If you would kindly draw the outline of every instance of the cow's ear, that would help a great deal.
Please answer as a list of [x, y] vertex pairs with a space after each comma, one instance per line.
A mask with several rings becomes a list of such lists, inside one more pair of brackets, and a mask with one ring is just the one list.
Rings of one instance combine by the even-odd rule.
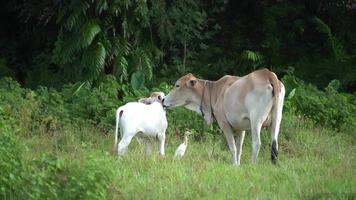
[[185, 76], [189, 79], [195, 79], [195, 76], [191, 73], [189, 73]]
[[194, 80], [188, 80], [188, 86], [190, 87], [194, 87], [196, 85], [197, 81], [198, 80], [192, 79]]
[[162, 98], [161, 95], [158, 95], [158, 100], [160, 100], [161, 102]]

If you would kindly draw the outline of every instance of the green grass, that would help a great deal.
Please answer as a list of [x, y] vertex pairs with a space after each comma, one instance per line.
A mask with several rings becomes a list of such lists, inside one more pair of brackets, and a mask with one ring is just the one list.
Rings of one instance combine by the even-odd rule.
[[[143, 152], [143, 148], [134, 139], [125, 158], [119, 159], [113, 150], [114, 132], [114, 115], [116, 107], [143, 95], [128, 92], [125, 84], [121, 89], [125, 98], [119, 103], [117, 97], [117, 83], [113, 77], [108, 77], [104, 84], [98, 88], [84, 87], [76, 95], [72, 92], [77, 90], [76, 85], [69, 85], [58, 91], [51, 89], [41, 88], [35, 91], [23, 88], [16, 82], [6, 78], [0, 81], [0, 199], [166, 199], [356, 199], [356, 140], [354, 95], [339, 93], [327, 88], [324, 93], [297, 80], [291, 75], [289, 80], [285, 78], [284, 83], [291, 83], [289, 89], [297, 88], [294, 98], [289, 95], [286, 99], [279, 142], [279, 166], [272, 165], [270, 161], [270, 134], [265, 130], [261, 134], [262, 145], [257, 165], [251, 164], [251, 135], [246, 135], [240, 167], [231, 166], [231, 160], [225, 140], [216, 125], [208, 127], [200, 116], [183, 108], [166, 111], [169, 124], [167, 132], [166, 157], [160, 158], [157, 151], [153, 156], [146, 156]], [[172, 160], [173, 153], [182, 141], [182, 134], [187, 127], [193, 133], [186, 154], [182, 160]], [[164, 83], [159, 91], [167, 91], [168, 86]]]
[[[158, 151], [155, 155], [147, 156], [143, 153], [143, 147], [133, 140], [125, 157], [119, 159], [113, 151], [113, 136], [111, 132], [104, 134], [104, 129], [89, 126], [76, 128], [69, 128], [50, 134], [38, 134], [30, 139], [22, 139], [28, 148], [25, 154], [26, 160], [38, 160], [44, 152], [51, 152], [64, 163], [58, 179], [62, 180], [66, 188], [62, 191], [71, 191], [70, 187], [73, 183], [73, 192], [81, 189], [84, 194], [86, 187], [98, 187], [99, 185], [79, 186], [97, 178], [85, 177], [85, 173], [98, 169], [93, 176], [102, 176], [105, 172], [108, 176], [102, 184], [106, 184], [103, 196], [98, 198], [117, 199], [356, 199], [356, 159], [355, 136], [345, 134], [315, 126], [310, 122], [294, 117], [286, 117], [283, 122], [279, 143], [280, 147], [279, 162], [277, 166], [271, 164], [269, 144], [270, 137], [267, 131], [262, 131], [262, 145], [257, 165], [251, 164], [251, 136], [247, 132], [243, 149], [241, 167], [231, 166], [229, 151], [222, 135], [213, 136], [208, 135], [201, 141], [195, 141], [191, 138], [186, 154], [182, 160], [172, 160], [175, 149], [183, 140], [169, 132], [166, 147], [166, 154], [164, 158], [158, 157]], [[62, 197], [70, 194], [59, 193], [58, 197]], [[71, 179], [72, 174], [78, 179]], [[81, 184], [76, 185], [76, 180]]]

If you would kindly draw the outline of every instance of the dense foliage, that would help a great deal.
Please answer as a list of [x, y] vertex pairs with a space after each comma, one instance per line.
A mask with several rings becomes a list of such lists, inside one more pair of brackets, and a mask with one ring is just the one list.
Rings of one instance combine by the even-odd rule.
[[318, 90], [314, 85], [306, 84], [302, 81], [294, 76], [290, 74], [283, 77], [283, 81], [288, 90], [288, 96], [286, 96], [287, 100], [285, 104], [285, 109], [289, 111], [294, 111], [294, 113], [311, 119], [321, 126], [333, 128], [339, 131], [347, 132], [353, 135], [356, 128], [356, 122], [355, 118], [356, 108], [356, 96], [350, 94], [338, 92], [340, 86], [340, 82], [336, 80], [331, 81], [324, 90]]
[[[93, 88], [89, 85], [79, 83], [66, 85], [60, 90], [51, 89], [44, 87], [40, 87], [35, 90], [22, 88], [17, 82], [7, 78], [0, 79], [0, 90], [1, 94], [0, 99], [2, 103], [0, 106], [2, 115], [5, 119], [11, 120], [16, 119], [16, 123], [24, 129], [21, 131], [33, 134], [40, 130], [50, 131], [62, 128], [69, 124], [90, 124], [102, 126], [107, 131], [111, 131], [114, 121], [115, 111], [118, 106], [130, 101], [135, 101], [140, 97], [149, 95], [149, 90], [144, 90], [138, 91], [131, 88], [127, 85], [119, 84], [113, 76], [107, 75], [97, 87]], [[339, 92], [337, 91], [340, 86], [340, 82], [332, 81], [325, 89], [325, 91], [318, 90], [315, 86], [305, 83], [297, 78], [292, 73], [283, 78], [287, 91], [285, 106], [285, 111], [295, 114], [314, 120], [317, 124], [340, 131], [346, 132], [352, 135], [356, 127], [356, 106], [355, 95]], [[186, 127], [192, 128], [197, 132], [208, 132], [215, 133], [217, 127], [210, 127], [206, 126], [200, 116], [182, 108], [169, 111], [170, 130], [173, 130], [173, 134], [178, 133]], [[152, 88], [152, 90], [167, 92], [171, 88], [165, 83], [161, 83], [158, 88]], [[196, 135], [198, 140], [200, 135]]]
[[355, 89], [356, 72], [354, 67], [356, 62], [356, 9], [352, 1], [343, 0], [305, 1], [290, 0], [236, 1], [212, 0], [207, 1], [185, 0], [178, 1], [156, 0], [145, 1], [115, 0], [33, 1], [16, 0], [7, 2], [1, 7], [0, 76], [11, 76], [26, 86], [34, 88], [40, 85], [59, 88], [64, 84], [73, 83], [78, 81], [99, 84], [107, 73], [115, 76], [120, 83], [129, 83], [137, 89], [163, 79], [173, 81], [178, 76], [189, 71], [206, 78], [215, 79], [225, 74], [243, 75], [259, 67], [269, 67], [281, 75], [285, 74], [290, 66], [295, 67], [295, 74], [323, 89], [333, 78], [341, 81], [341, 90], [351, 91]]

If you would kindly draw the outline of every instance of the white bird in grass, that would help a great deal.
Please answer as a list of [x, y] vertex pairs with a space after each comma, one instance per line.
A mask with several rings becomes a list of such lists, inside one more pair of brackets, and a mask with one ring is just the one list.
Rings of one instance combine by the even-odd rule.
[[183, 157], [185, 153], [188, 143], [188, 135], [192, 134], [188, 131], [186, 131], [184, 135], [184, 142], [181, 144], [179, 146], [176, 150], [174, 156], [175, 159], [179, 159]]

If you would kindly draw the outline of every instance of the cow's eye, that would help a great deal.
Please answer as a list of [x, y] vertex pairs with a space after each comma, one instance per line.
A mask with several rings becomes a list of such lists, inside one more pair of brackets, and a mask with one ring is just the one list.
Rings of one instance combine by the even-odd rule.
[[179, 85], [175, 85], [176, 89], [177, 88], [181, 87]]

